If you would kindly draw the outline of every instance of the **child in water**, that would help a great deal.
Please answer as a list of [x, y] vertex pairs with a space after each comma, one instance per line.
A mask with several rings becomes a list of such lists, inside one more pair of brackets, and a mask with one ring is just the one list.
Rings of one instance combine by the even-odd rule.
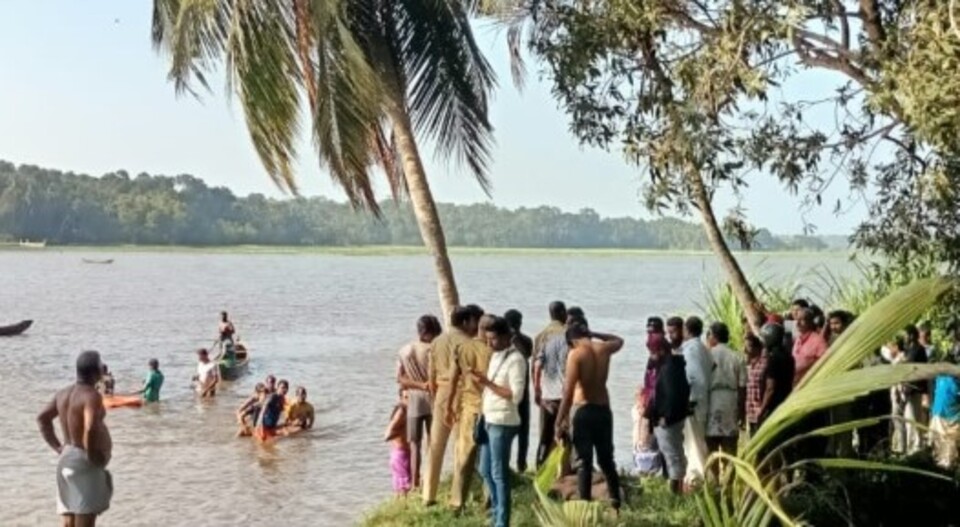
[[384, 440], [391, 443], [390, 464], [393, 480], [393, 488], [397, 498], [405, 497], [411, 488], [410, 459], [410, 450], [406, 432], [406, 392], [401, 389], [399, 402], [393, 409], [390, 420], [385, 432]]

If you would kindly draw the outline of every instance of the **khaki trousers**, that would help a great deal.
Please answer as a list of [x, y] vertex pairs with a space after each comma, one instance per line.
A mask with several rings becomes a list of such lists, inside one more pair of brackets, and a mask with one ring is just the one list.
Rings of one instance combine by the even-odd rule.
[[456, 427], [455, 451], [453, 477], [451, 492], [450, 505], [455, 508], [459, 508], [463, 506], [469, 492], [471, 481], [477, 467], [478, 447], [474, 440], [474, 430], [476, 422], [480, 415], [478, 409], [468, 408], [461, 411]]
[[428, 503], [436, 502], [437, 493], [441, 471], [451, 430], [445, 423], [446, 410], [451, 390], [449, 386], [439, 385], [433, 406], [433, 418], [430, 430], [430, 444], [422, 479], [423, 491], [423, 502]]

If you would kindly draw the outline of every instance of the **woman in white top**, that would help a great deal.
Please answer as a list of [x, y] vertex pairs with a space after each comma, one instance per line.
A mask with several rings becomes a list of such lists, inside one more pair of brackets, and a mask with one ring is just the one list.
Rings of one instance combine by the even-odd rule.
[[482, 403], [482, 412], [486, 425], [486, 442], [481, 442], [480, 471], [488, 488], [494, 513], [494, 527], [508, 527], [510, 515], [510, 499], [509, 464], [511, 444], [520, 427], [519, 403], [523, 400], [527, 363], [523, 355], [511, 345], [512, 336], [509, 325], [505, 319], [497, 317], [485, 332], [484, 336], [493, 353], [486, 374], [476, 371], [472, 372], [477, 382], [485, 387]]

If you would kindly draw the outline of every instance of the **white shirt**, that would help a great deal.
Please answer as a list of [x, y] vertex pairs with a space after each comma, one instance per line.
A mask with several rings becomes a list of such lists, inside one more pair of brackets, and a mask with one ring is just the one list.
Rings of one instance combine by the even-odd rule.
[[709, 410], [709, 397], [713, 366], [713, 359], [706, 347], [699, 338], [685, 340], [680, 348], [686, 362], [686, 372], [691, 392], [691, 400], [697, 403], [694, 409], [694, 416], [705, 429]]
[[521, 422], [518, 406], [523, 398], [526, 378], [527, 362], [521, 353], [513, 347], [493, 354], [488, 367], [487, 376], [492, 383], [510, 389], [512, 393], [511, 399], [506, 399], [488, 389], [484, 389], [482, 401], [482, 412], [487, 423], [495, 425], [508, 426], [519, 426]]
[[198, 362], [197, 369], [198, 381], [201, 385], [206, 386], [215, 379], [218, 372], [218, 368], [219, 366], [217, 362], [211, 360], [205, 363], [203, 362]]
[[738, 390], [746, 387], [747, 375], [745, 361], [742, 354], [736, 353], [725, 344], [719, 344], [710, 351], [715, 365], [712, 374], [709, 405], [710, 409], [706, 433], [707, 437], [735, 437], [739, 433], [737, 419], [738, 415]]

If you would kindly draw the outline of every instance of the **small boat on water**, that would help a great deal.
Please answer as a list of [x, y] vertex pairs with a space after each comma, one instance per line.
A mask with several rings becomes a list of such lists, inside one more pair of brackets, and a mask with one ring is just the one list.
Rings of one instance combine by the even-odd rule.
[[25, 248], [45, 248], [47, 242], [44, 240], [38, 242], [34, 242], [27, 240], [20, 239], [19, 242], [19, 246]]
[[88, 264], [111, 264], [115, 261], [112, 259], [94, 259], [82, 258], [82, 262]]
[[238, 342], [235, 346], [235, 360], [232, 366], [222, 359], [219, 366], [221, 378], [225, 381], [234, 381], [238, 379], [247, 372], [249, 364], [249, 354], [247, 349], [244, 344]]
[[33, 322], [32, 320], [24, 320], [18, 323], [4, 326], [0, 326], [0, 336], [13, 336], [21, 334], [27, 330], [31, 326]]

